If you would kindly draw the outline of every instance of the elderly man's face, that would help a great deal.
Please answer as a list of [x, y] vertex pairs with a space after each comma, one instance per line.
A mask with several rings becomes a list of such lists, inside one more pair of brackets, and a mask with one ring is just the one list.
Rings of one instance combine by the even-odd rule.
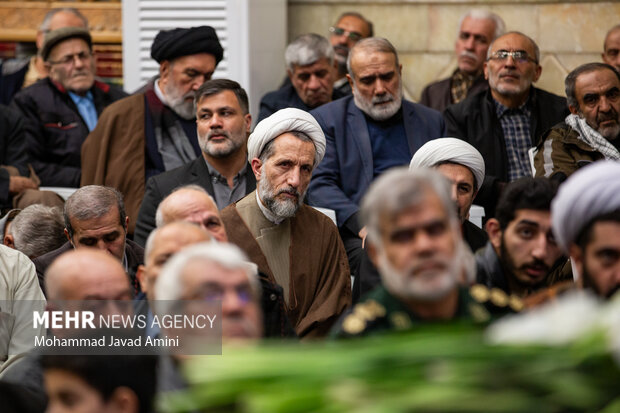
[[273, 151], [271, 156], [263, 162], [259, 158], [252, 159], [252, 167], [258, 183], [259, 197], [265, 207], [277, 216], [283, 218], [292, 217], [302, 203], [311, 178], [314, 165], [315, 149], [313, 142], [309, 141], [304, 141], [292, 134], [287, 132], [274, 139], [271, 143]]
[[571, 256], [582, 277], [583, 281], [584, 287], [590, 288], [601, 297], [610, 297], [620, 289], [620, 223], [612, 221], [602, 221], [594, 223], [591, 232], [590, 240], [587, 244], [584, 252], [577, 246], [571, 246]]
[[67, 90], [83, 96], [93, 85], [95, 78], [95, 60], [86, 41], [79, 38], [73, 38], [64, 41], [55, 46], [51, 51], [46, 64], [48, 68], [50, 79], [60, 84]]
[[174, 198], [167, 200], [163, 213], [165, 223], [169, 223], [177, 221], [183, 221], [193, 223], [201, 227], [219, 242], [227, 242], [227, 235], [216, 205], [207, 195], [201, 192], [193, 190], [181, 190], [171, 194]]
[[522, 209], [516, 211], [515, 217], [502, 233], [495, 234], [489, 233], [491, 241], [496, 250], [506, 271], [516, 283], [526, 287], [533, 287], [543, 282], [556, 262], [562, 255], [561, 251], [554, 238], [551, 228], [550, 212], [537, 210]]
[[73, 230], [73, 236], [70, 240], [76, 249], [83, 248], [96, 248], [106, 252], [117, 258], [120, 262], [124, 259], [126, 236], [126, 229], [128, 221], [125, 222], [125, 226], [121, 225], [118, 207], [113, 207], [107, 213], [100, 217], [86, 220], [71, 219], [71, 223]]
[[452, 183], [452, 198], [455, 202], [457, 206], [459, 219], [460, 219], [461, 223], [468, 219], [469, 211], [473, 202], [476, 192], [476, 188], [474, 182], [474, 176], [470, 169], [462, 165], [453, 163], [444, 163], [435, 168]]
[[354, 16], [343, 16], [334, 26], [335, 32], [334, 30], [330, 36], [330, 40], [335, 52], [337, 61], [341, 64], [345, 64], [350, 50], [357, 41], [370, 35], [368, 25], [362, 20]]
[[605, 49], [602, 58], [604, 62], [614, 67], [620, 71], [620, 29], [616, 29], [610, 33], [607, 37], [605, 41]]
[[143, 292], [146, 293], [149, 300], [155, 299], [154, 292], [154, 286], [161, 269], [170, 258], [186, 246], [209, 241], [210, 237], [205, 231], [196, 226], [188, 226], [190, 227], [172, 225], [167, 227], [163, 227], [161, 231], [156, 234], [149, 251], [149, 255], [145, 257], [145, 265], [138, 270], [138, 277]]
[[354, 100], [357, 107], [372, 118], [376, 120], [384, 120], [390, 118], [399, 110], [402, 101], [401, 66], [396, 66], [396, 56], [391, 53], [375, 52], [367, 52], [363, 50], [357, 52], [352, 56], [351, 67], [354, 77], [347, 76], [353, 90]]
[[458, 273], [455, 258], [459, 236], [458, 229], [452, 226], [442, 203], [437, 195], [427, 190], [424, 196], [424, 201], [407, 209], [396, 216], [390, 217], [382, 216], [381, 237], [381, 246], [371, 246], [370, 253], [382, 276], [383, 282], [392, 293], [406, 299], [429, 301], [440, 299], [453, 289], [458, 279]]
[[620, 136], [620, 81], [617, 75], [610, 70], [604, 69], [583, 73], [578, 76], [575, 83], [575, 94], [579, 107], [570, 107], [571, 112], [577, 114], [586, 120], [587, 124], [597, 131], [605, 138], [609, 140], [614, 140]]
[[330, 64], [328, 59], [324, 57], [311, 64], [304, 66], [294, 65], [293, 70], [287, 72], [292, 84], [301, 100], [309, 107], [313, 108], [332, 101], [333, 84], [335, 75], [335, 68]]
[[160, 65], [160, 75], [159, 84], [162, 91], [168, 102], [168, 106], [184, 119], [193, 119], [195, 115], [194, 110], [194, 103], [195, 92], [203, 83], [211, 78], [216, 66], [216, 61], [213, 55], [206, 53], [199, 53], [197, 54], [183, 56], [176, 58], [172, 61], [163, 61]]
[[180, 278], [183, 284], [183, 299], [190, 300], [222, 300], [222, 333], [224, 338], [258, 338], [262, 336], [262, 317], [258, 302], [258, 298], [250, 283], [248, 276], [243, 269], [230, 269], [213, 262], [206, 263], [202, 260], [196, 260], [188, 263], [183, 270]]
[[[542, 69], [538, 64], [532, 60], [536, 59], [534, 45], [525, 37], [516, 33], [512, 33], [500, 37], [495, 41], [491, 47], [491, 55], [490, 60], [484, 64], [485, 77], [488, 81], [493, 93], [502, 96], [510, 97], [515, 96], [522, 96], [528, 93], [532, 83], [537, 81], [540, 76]], [[514, 52], [518, 51], [527, 52], [527, 59], [516, 60], [511, 56], [502, 59], [495, 56], [494, 54], [500, 51]]]
[[495, 22], [490, 19], [475, 19], [468, 16], [463, 21], [460, 28], [458, 37], [455, 44], [455, 51], [458, 61], [458, 66], [461, 71], [471, 75], [475, 75], [481, 72], [485, 61], [488, 48], [494, 36], [495, 26]]
[[197, 131], [199, 144], [204, 154], [217, 158], [224, 158], [235, 153], [245, 147], [251, 124], [251, 115], [244, 113], [234, 92], [230, 90], [225, 90], [219, 93], [202, 98], [198, 103], [196, 108], [197, 118]]

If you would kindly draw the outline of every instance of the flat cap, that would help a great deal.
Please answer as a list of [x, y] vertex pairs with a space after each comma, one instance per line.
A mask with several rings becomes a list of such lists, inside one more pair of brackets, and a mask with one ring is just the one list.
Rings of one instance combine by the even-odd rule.
[[87, 42], [89, 48], [92, 48], [92, 39], [88, 30], [80, 27], [64, 27], [48, 32], [45, 37], [41, 51], [41, 55], [45, 62], [47, 61], [52, 50], [55, 46], [64, 41], [73, 38], [80, 38]]
[[223, 59], [223, 50], [215, 30], [209, 26], [200, 26], [189, 28], [177, 28], [172, 30], [160, 31], [156, 36], [151, 47], [151, 57], [159, 63], [166, 60], [172, 60], [179, 57], [202, 53], [212, 54], [215, 58], [217, 64]]

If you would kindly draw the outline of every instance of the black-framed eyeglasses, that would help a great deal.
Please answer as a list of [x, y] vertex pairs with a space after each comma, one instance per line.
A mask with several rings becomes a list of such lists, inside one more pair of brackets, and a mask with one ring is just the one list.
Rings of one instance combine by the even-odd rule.
[[508, 57], [512, 57], [515, 62], [522, 63], [532, 62], [537, 64], [538, 62], [537, 60], [529, 56], [527, 52], [522, 50], [511, 51], [503, 50], [498, 50], [490, 55], [490, 57], [486, 60], [493, 60], [502, 61], [508, 59]]
[[47, 63], [52, 64], [59, 64], [68, 66], [74, 64], [76, 58], [83, 62], [84, 62], [91, 58], [94, 55], [88, 51], [84, 51], [82, 52], [65, 56], [59, 60], [56, 61], [48, 60]]
[[337, 27], [330, 27], [328, 31], [334, 35], [339, 36], [340, 36], [344, 35], [354, 42], [358, 41], [363, 37], [362, 34], [353, 31], [353, 32]]

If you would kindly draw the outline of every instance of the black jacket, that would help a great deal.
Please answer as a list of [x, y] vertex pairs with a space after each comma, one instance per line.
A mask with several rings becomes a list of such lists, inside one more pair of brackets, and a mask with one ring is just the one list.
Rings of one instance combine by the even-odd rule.
[[[447, 130], [447, 135], [465, 140], [479, 150], [485, 161], [485, 179], [476, 199], [475, 203], [484, 207], [487, 216], [491, 218], [494, 214], [495, 205], [499, 196], [500, 182], [508, 182], [508, 167], [506, 146], [500, 122], [497, 117], [494, 101], [491, 95], [491, 91], [487, 90], [467, 97], [464, 101], [448, 107], [443, 113]], [[530, 125], [530, 136], [533, 147], [537, 146], [544, 132], [565, 119], [569, 112], [565, 98], [550, 93], [532, 86], [529, 101], [532, 113]]]
[[[125, 253], [127, 258], [127, 266], [129, 279], [133, 289], [134, 295], [138, 294], [141, 291], [139, 283], [136, 277], [137, 268], [144, 263], [144, 249], [133, 241], [126, 239]], [[64, 245], [57, 249], [40, 256], [32, 260], [35, 265], [37, 274], [42, 291], [46, 293], [45, 289], [44, 276], [47, 269], [55, 259], [64, 253], [73, 249], [71, 244], [68, 240]]]
[[[34, 168], [41, 181], [41, 186], [79, 187], [81, 172], [81, 147], [89, 132], [88, 128], [71, 97], [61, 85], [47, 78], [38, 81], [31, 86], [18, 92], [15, 96], [12, 105], [25, 117], [25, 138], [29, 157]], [[111, 103], [126, 96], [125, 92], [96, 80], [91, 90], [98, 115]]]
[[[6, 106], [0, 104], [0, 165], [15, 167], [21, 175], [28, 176], [28, 169], [27, 165], [28, 161], [26, 153], [26, 144], [24, 140], [24, 125], [23, 118], [13, 110]], [[9, 171], [4, 168], [0, 168], [0, 209], [11, 208], [11, 197], [9, 191], [10, 178]]]
[[[214, 196], [214, 190], [211, 181], [211, 176], [209, 170], [203, 157], [199, 156], [198, 158], [180, 167], [149, 178], [146, 185], [144, 197], [139, 210], [133, 237], [134, 241], [138, 244], [144, 246], [149, 234], [156, 226], [155, 217], [157, 208], [160, 202], [175, 189], [181, 186], [192, 184], [198, 185], [202, 187], [212, 196]], [[249, 164], [246, 169], [246, 195], [250, 193], [256, 189], [256, 179]]]

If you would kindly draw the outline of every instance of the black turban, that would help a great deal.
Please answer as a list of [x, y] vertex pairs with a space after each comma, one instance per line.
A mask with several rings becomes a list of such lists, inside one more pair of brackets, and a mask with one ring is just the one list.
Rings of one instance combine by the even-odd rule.
[[165, 60], [172, 60], [178, 57], [202, 53], [212, 54], [215, 58], [217, 64], [223, 59], [223, 50], [216, 33], [212, 27], [208, 26], [200, 26], [189, 28], [177, 28], [172, 30], [160, 31], [155, 38], [151, 47], [151, 57], [159, 63]]

